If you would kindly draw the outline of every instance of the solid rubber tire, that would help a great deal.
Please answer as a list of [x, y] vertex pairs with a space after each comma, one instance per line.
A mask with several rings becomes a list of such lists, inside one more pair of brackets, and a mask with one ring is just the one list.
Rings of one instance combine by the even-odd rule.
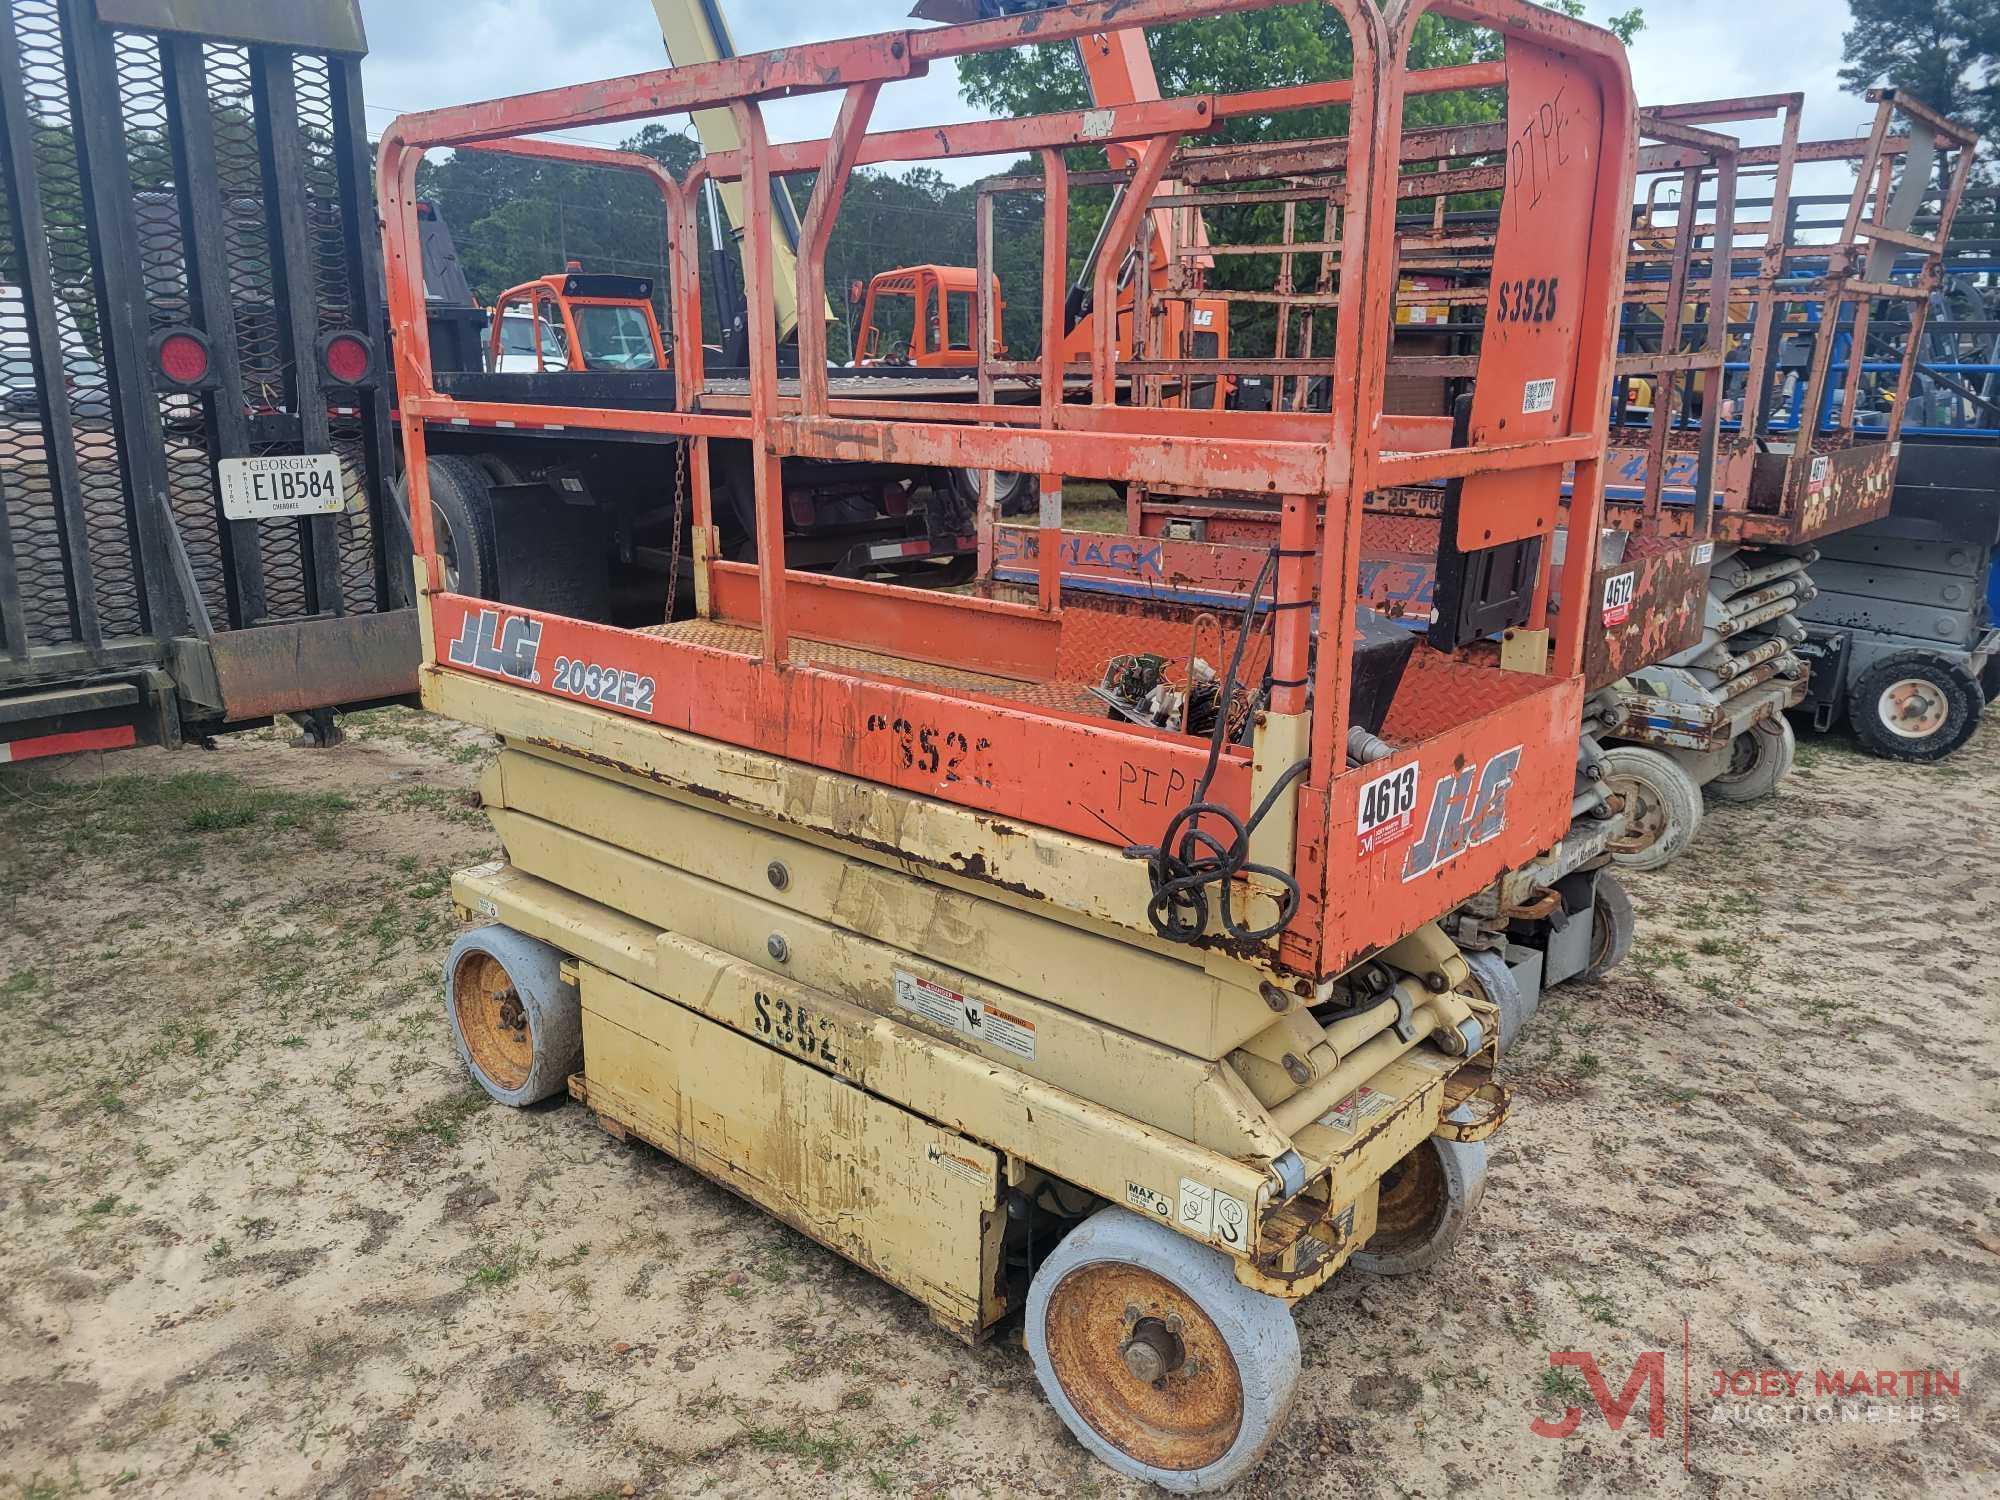
[[1725, 803], [1748, 803], [1771, 795], [1793, 768], [1796, 752], [1795, 732], [1785, 714], [1779, 713], [1757, 723], [1737, 737], [1738, 742], [1748, 740], [1755, 756], [1750, 767], [1739, 773], [1727, 772], [1705, 783], [1704, 791]]
[[[1449, 1255], [1463, 1235], [1484, 1193], [1487, 1169], [1487, 1142], [1458, 1142], [1431, 1135], [1414, 1150], [1435, 1152], [1443, 1169], [1445, 1191], [1440, 1218], [1421, 1243], [1389, 1250], [1370, 1251], [1366, 1244], [1350, 1258], [1349, 1265], [1370, 1274], [1385, 1277], [1415, 1274], [1430, 1268]], [[1454, 1118], [1466, 1117], [1463, 1109]]]
[[1487, 998], [1501, 1009], [1499, 1048], [1501, 1057], [1509, 1056], [1517, 1038], [1538, 1007], [1529, 1002], [1501, 953], [1494, 949], [1462, 950], [1462, 955]]
[[[1587, 980], [1600, 978], [1618, 968], [1630, 954], [1636, 935], [1636, 912], [1624, 884], [1608, 871], [1599, 871], [1595, 883], [1591, 919], [1593, 923], [1592, 960], [1577, 977]], [[1596, 954], [1598, 932], [1607, 930], [1610, 934], [1609, 942], [1601, 955]]]
[[1624, 775], [1646, 782], [1667, 812], [1667, 825], [1654, 843], [1639, 851], [1613, 853], [1613, 862], [1623, 867], [1638, 870], [1656, 869], [1670, 862], [1689, 846], [1700, 826], [1703, 806], [1699, 788], [1687, 770], [1671, 757], [1647, 747], [1620, 745], [1604, 750], [1605, 776]]
[[[498, 923], [466, 931], [451, 947], [444, 966], [447, 1011], [455, 1047], [472, 1078], [496, 1101], [515, 1108], [533, 1104], [563, 1091], [571, 1074], [581, 1071], [583, 1060], [580, 997], [576, 987], [561, 979], [562, 954], [552, 946]], [[477, 1066], [460, 1024], [455, 988], [461, 957], [472, 951], [484, 951], [501, 964], [519, 997], [529, 1025], [533, 1056], [527, 1077], [518, 1087], [507, 1088], [488, 1076]]]
[[[1116, 1471], [1177, 1493], [1199, 1493], [1229, 1484], [1252, 1469], [1282, 1429], [1296, 1392], [1300, 1369], [1299, 1337], [1289, 1307], [1281, 1300], [1240, 1285], [1228, 1255], [1182, 1235], [1158, 1221], [1116, 1206], [1099, 1210], [1060, 1242], [1037, 1270], [1030, 1286], [1026, 1310], [1026, 1342], [1035, 1370], [1048, 1401], [1083, 1446]], [[1051, 1293], [1069, 1272], [1103, 1260], [1139, 1266], [1174, 1284], [1208, 1315], [1228, 1343], [1243, 1390], [1243, 1417], [1235, 1440], [1220, 1458], [1197, 1469], [1169, 1470], [1137, 1461], [1110, 1443], [1083, 1418], [1059, 1384], [1048, 1353], [1045, 1324]]]

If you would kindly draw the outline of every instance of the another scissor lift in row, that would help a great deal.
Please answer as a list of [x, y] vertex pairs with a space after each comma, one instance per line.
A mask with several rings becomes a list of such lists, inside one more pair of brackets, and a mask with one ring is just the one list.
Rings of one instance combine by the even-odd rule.
[[[1643, 110], [1611, 430], [1610, 474], [1585, 653], [1585, 789], [1562, 862], [1519, 878], [1513, 899], [1483, 913], [1543, 950], [1543, 982], [1615, 962], [1631, 938], [1631, 912], [1615, 882], [1590, 873], [1608, 861], [1650, 869], [1679, 854], [1700, 824], [1703, 785], [1727, 801], [1766, 796], [1791, 766], [1792, 733], [1784, 714], [1806, 691], [1796, 607], [1811, 597], [1811, 542], [1881, 512], [1941, 248], [1971, 165], [1971, 134], [1887, 89], [1866, 138], [1800, 143], [1798, 94], [1712, 101]], [[1276, 304], [1274, 352], [1237, 354], [1211, 374], [1238, 382], [1238, 402], [1293, 411], [1325, 407], [1333, 363], [1313, 346], [1332, 310], [1324, 287], [1336, 264], [1345, 163], [1336, 142], [1279, 139], [1245, 145], [1185, 147], [1167, 168], [1181, 185], [1153, 201], [1172, 241], [1157, 303], [1191, 295]], [[1497, 286], [1491, 263], [1496, 211], [1470, 205], [1505, 178], [1509, 135], [1497, 121], [1406, 133], [1391, 404], [1399, 412], [1446, 412], [1494, 325], [1539, 316], [1547, 289]], [[1076, 534], [1061, 539], [1066, 573], [1077, 587], [1226, 603], [1278, 527], [1278, 509], [1267, 497], [1132, 489], [1126, 538]], [[1501, 632], [1526, 617], [1528, 572], [1499, 575], [1463, 533], [1447, 539], [1448, 485], [1380, 489], [1367, 498], [1362, 526], [1362, 598], [1453, 641]], [[1218, 289], [1178, 269], [1196, 257], [1261, 256], [1277, 273], [1268, 288]], [[1790, 187], [1797, 161], [1850, 163], [1855, 186], [1837, 199], [1798, 200]], [[1283, 238], [1231, 242], [1225, 227], [1232, 211], [1281, 204]], [[1036, 536], [1019, 528], [995, 537], [1003, 577], [1026, 579], [1039, 561]], [[1144, 398], [1162, 379], [1193, 379], [1197, 363], [1173, 358], [1128, 364]], [[1775, 120], [1777, 142], [1748, 149], [1713, 127]], [[1936, 210], [1916, 234], [1911, 219], [1927, 203]], [[1873, 339], [1868, 363], [1843, 352]]]
[[[426, 705], [503, 736], [482, 791], [506, 858], [454, 878], [460, 907], [489, 921], [454, 945], [445, 976], [455, 1037], [476, 1079], [508, 1104], [570, 1090], [614, 1129], [654, 1143], [908, 1291], [967, 1340], [1017, 1316], [1049, 1399], [1084, 1445], [1124, 1472], [1190, 1491], [1245, 1473], [1279, 1431], [1300, 1374], [1292, 1305], [1351, 1262], [1385, 1274], [1430, 1266], [1451, 1249], [1478, 1197], [1507, 1096], [1493, 1077], [1505, 1008], [1437, 921], [1559, 844], [1572, 820], [1590, 558], [1552, 561], [1565, 474], [1574, 524], [1596, 531], [1634, 117], [1622, 50], [1609, 34], [1514, 0], [1382, 8], [1344, 0], [1354, 76], [1274, 90], [868, 136], [878, 91], [951, 56], [1243, 10], [1246, 0], [1115, 0], [1037, 16], [881, 35], [404, 117], [384, 134], [379, 172], [422, 608]], [[672, 411], [471, 401], [441, 393], [431, 376], [416, 252], [415, 172], [425, 150], [715, 105], [733, 112], [745, 146], [701, 169], [745, 184], [748, 304], [764, 306], [771, 174], [817, 174], [801, 237], [800, 301], [815, 304], [840, 198], [857, 163], [1034, 150], [1045, 163], [1043, 326], [1061, 328], [1067, 150], [1144, 141], [1158, 160], [1219, 121], [1333, 104], [1351, 112], [1332, 409], [1258, 413], [1124, 405], [1109, 328], [1093, 345], [1087, 400], [1072, 403], [1050, 348], [1034, 406], [833, 398], [815, 319], [800, 327], [800, 393], [782, 396], [772, 327], [753, 329], [747, 412], [712, 409], [690, 337]], [[758, 558], [734, 564], [697, 545], [696, 617], [631, 630], [449, 593], [423, 494], [428, 434], [471, 420], [550, 424], [632, 441], [691, 441], [692, 528], [713, 537], [708, 442], [753, 445]], [[1495, 275], [1560, 277], [1567, 293], [1547, 318], [1485, 343], [1467, 441], [1453, 446], [1449, 421], [1385, 416], [1402, 98], [1441, 83], [1399, 63], [1425, 13], [1488, 27], [1503, 58], [1481, 70], [1529, 137], [1559, 127], [1575, 148], [1506, 183]], [[1097, 694], [1106, 658], [1179, 649], [1193, 611], [1066, 590], [1058, 565], [1062, 475], [1283, 496], [1280, 531], [1243, 593], [1270, 610], [1221, 623], [1213, 732], [1112, 721]], [[784, 467], [814, 457], [1039, 474], [1043, 557], [1031, 597], [951, 596], [788, 571], [783, 546]], [[1464, 526], [1494, 544], [1537, 541], [1533, 607], [1505, 660], [1433, 646], [1355, 606], [1364, 494], [1451, 480]], [[842, 94], [829, 140], [770, 145], [761, 101], [807, 90]], [[699, 265], [683, 183], [670, 193], [675, 321], [695, 326]], [[1112, 218], [1106, 260], [1122, 261], [1146, 211], [1142, 189]]]

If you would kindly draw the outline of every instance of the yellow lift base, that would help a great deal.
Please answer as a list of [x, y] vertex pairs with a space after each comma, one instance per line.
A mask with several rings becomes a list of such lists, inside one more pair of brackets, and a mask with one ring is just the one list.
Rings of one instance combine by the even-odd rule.
[[[939, 1324], [974, 1342], [1016, 1313], [1049, 1397], [1085, 1442], [1119, 1467], [1183, 1490], [1210, 1488], [1246, 1471], [1281, 1428], [1300, 1364], [1289, 1307], [1351, 1262], [1381, 1274], [1422, 1269], [1450, 1250], [1484, 1186], [1484, 1138], [1501, 1124], [1507, 1099], [1492, 1079], [1501, 1008], [1434, 925], [1310, 996], [1288, 995], [1247, 962], [1175, 945], [841, 839], [803, 819], [705, 795], [646, 768], [509, 737], [481, 792], [509, 859], [459, 872], [452, 887], [461, 915], [482, 922], [454, 945], [445, 976], [456, 1042], [475, 1078], [501, 1101], [519, 1105], [567, 1089], [615, 1132], [653, 1144], [922, 1301]], [[904, 794], [855, 782], [840, 794], [894, 800]]]

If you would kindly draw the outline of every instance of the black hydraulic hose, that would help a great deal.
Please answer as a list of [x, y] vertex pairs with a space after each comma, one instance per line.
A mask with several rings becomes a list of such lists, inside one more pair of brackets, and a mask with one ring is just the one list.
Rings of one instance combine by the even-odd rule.
[[[1225, 672], [1205, 768], [1188, 803], [1172, 817], [1158, 846], [1130, 846], [1125, 855], [1146, 860], [1152, 892], [1146, 915], [1157, 934], [1172, 942], [1195, 942], [1207, 930], [1209, 914], [1208, 886], [1220, 886], [1221, 923], [1234, 939], [1259, 942], [1280, 932], [1298, 911], [1300, 889], [1291, 872], [1248, 861], [1250, 837], [1284, 791], [1311, 768], [1307, 758], [1294, 763], [1274, 783], [1246, 820], [1230, 808], [1207, 800], [1208, 790], [1219, 765], [1242, 662], [1255, 621], [1257, 606], [1267, 587], [1274, 591], [1280, 551], [1273, 546], [1249, 594], [1240, 624], [1238, 640]], [[1265, 877], [1282, 889], [1277, 919], [1266, 927], [1250, 928], [1238, 923], [1231, 909], [1228, 882], [1243, 874]], [[1225, 824], [1231, 834], [1227, 842], [1200, 825], [1206, 817]]]

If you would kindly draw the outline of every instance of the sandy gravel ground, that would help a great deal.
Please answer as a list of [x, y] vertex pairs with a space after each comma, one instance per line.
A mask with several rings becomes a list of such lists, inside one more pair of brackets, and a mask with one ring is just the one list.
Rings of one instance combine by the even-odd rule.
[[[454, 931], [446, 874], [495, 847], [469, 796], [488, 745], [473, 733], [391, 710], [330, 753], [290, 749], [272, 735], [0, 773], [0, 1427], [0, 1496], [1122, 1496], [1142, 1493], [1092, 1463], [1042, 1403], [1024, 1354], [1006, 1344], [969, 1352], [933, 1329], [917, 1306], [653, 1151], [614, 1143], [574, 1104], [518, 1113], [485, 1105], [453, 1061], [439, 1002], [438, 962]], [[1635, 882], [1641, 941], [1622, 976], [1557, 996], [1513, 1067], [1517, 1116], [1499, 1139], [1483, 1213], [1449, 1269], [1396, 1283], [1345, 1275], [1301, 1310], [1306, 1376], [1290, 1428], [1241, 1495], [1993, 1495], [2000, 1448], [2000, 958], [2000, 713], [1967, 751], [1938, 768], [1888, 766], [1837, 740], [1812, 741], [1779, 799], [1712, 812], [1691, 858]], [[1662, 1436], [1650, 1435], [1649, 1390], [1614, 1434], [1562, 1350], [1590, 1351], [1614, 1395], [1650, 1351], [1662, 1375]], [[1946, 1371], [1957, 1395], [1813, 1400], [1817, 1371]], [[1797, 1392], [1708, 1401], [1718, 1370], [1805, 1372]], [[1567, 1439], [1533, 1433], [1572, 1405], [1582, 1414]]]

